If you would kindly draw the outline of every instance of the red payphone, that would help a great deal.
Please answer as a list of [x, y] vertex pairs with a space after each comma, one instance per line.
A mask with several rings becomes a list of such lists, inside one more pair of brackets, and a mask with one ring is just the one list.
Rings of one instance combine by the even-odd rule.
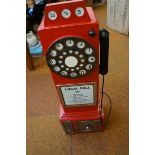
[[[70, 1], [48, 4], [46, 5], [45, 10], [45, 14], [39, 27], [38, 32], [43, 48], [44, 54], [46, 58], [47, 63], [51, 71], [51, 74], [55, 84], [60, 100], [60, 121], [66, 133], [75, 133], [88, 132], [99, 131], [103, 129], [104, 119], [104, 113], [99, 111], [98, 107], [99, 103], [99, 72], [104, 76], [108, 71], [108, 57], [109, 37], [109, 33], [105, 30], [99, 31], [99, 25], [97, 21], [92, 8], [85, 6], [85, 2], [82, 0], [77, 0], [75, 1]], [[99, 64], [99, 56], [100, 58], [100, 67]]]

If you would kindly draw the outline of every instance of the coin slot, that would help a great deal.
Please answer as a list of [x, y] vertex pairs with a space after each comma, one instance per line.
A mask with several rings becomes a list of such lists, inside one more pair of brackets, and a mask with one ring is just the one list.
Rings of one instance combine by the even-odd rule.
[[82, 7], [78, 7], [75, 11], [76, 16], [80, 17], [84, 15], [84, 9]]
[[50, 11], [48, 14], [49, 19], [52, 20], [56, 20], [57, 16], [57, 13], [54, 11]]
[[62, 12], [62, 16], [65, 18], [69, 18], [71, 15], [71, 11], [68, 9], [64, 9]]

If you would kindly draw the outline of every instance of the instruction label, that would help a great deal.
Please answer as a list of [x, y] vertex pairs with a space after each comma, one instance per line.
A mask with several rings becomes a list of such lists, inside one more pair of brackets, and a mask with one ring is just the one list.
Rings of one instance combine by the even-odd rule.
[[77, 105], [81, 104], [79, 105], [88, 104], [94, 104], [94, 85], [92, 84], [90, 85], [83, 85], [73, 86], [61, 87], [61, 90], [65, 105], [68, 106], [73, 105]]

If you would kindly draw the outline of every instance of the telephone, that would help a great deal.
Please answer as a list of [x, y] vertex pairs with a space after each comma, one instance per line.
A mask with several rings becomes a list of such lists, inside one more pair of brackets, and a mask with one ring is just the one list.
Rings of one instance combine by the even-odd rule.
[[[107, 74], [108, 70], [108, 61], [109, 35], [108, 31], [103, 29], [99, 32], [99, 25], [93, 11], [92, 7], [86, 7], [84, 0], [76, 0], [74, 1], [68, 1], [56, 3], [47, 4], [45, 8], [45, 13], [41, 23], [38, 30], [38, 34], [40, 38], [43, 48], [44, 54], [46, 58], [47, 64], [51, 71], [52, 78], [54, 81], [60, 100], [60, 121], [66, 133], [76, 133], [87, 132], [102, 131], [104, 124], [104, 112], [100, 113], [98, 109], [100, 92], [99, 91], [99, 73], [103, 75]], [[100, 58], [100, 66], [99, 63], [99, 56]]]

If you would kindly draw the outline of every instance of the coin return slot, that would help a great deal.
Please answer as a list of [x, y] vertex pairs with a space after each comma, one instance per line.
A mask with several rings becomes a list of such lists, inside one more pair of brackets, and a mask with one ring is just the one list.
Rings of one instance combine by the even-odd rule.
[[79, 121], [77, 124], [79, 132], [83, 132], [94, 131], [100, 130], [100, 124], [101, 126], [100, 121], [101, 120], [91, 120], [93, 121], [89, 120], [91, 121]]

